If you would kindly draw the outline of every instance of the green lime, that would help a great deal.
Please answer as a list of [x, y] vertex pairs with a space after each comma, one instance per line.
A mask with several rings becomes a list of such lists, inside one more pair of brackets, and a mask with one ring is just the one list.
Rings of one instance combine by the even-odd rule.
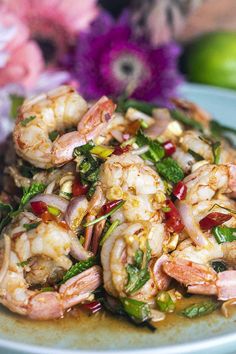
[[187, 78], [191, 81], [213, 85], [236, 89], [236, 32], [215, 32], [206, 34], [198, 38], [188, 45], [183, 56], [183, 60], [184, 70], [187, 75]]

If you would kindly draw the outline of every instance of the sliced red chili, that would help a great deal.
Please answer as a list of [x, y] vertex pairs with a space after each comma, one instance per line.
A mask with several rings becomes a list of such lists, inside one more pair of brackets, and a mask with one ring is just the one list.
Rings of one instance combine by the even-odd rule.
[[88, 187], [87, 185], [83, 185], [77, 177], [73, 183], [72, 188], [72, 192], [73, 196], [78, 196], [85, 195], [88, 191]]
[[166, 206], [169, 210], [165, 212], [166, 218], [166, 225], [170, 231], [179, 233], [180, 232], [184, 229], [184, 226], [181, 220], [181, 218], [178, 210], [175, 206], [173, 202], [170, 200], [166, 200]]
[[87, 310], [91, 313], [94, 314], [102, 309], [102, 304], [98, 301], [94, 301], [90, 303], [83, 304], [82, 307]]
[[172, 194], [173, 192], [173, 194], [176, 198], [180, 200], [184, 200], [186, 198], [187, 190], [187, 186], [181, 181], [177, 183], [174, 188]]
[[46, 211], [47, 211], [47, 204], [45, 202], [41, 201], [35, 201], [30, 203], [31, 205], [32, 211], [33, 209], [34, 214], [39, 215], [40, 215]]
[[165, 142], [162, 145], [164, 148], [166, 156], [171, 156], [176, 150], [176, 146], [169, 140]]
[[123, 147], [119, 146], [116, 146], [113, 153], [115, 155], [122, 155], [124, 153], [129, 152], [131, 147], [130, 145], [127, 145]]
[[120, 203], [122, 202], [121, 198], [120, 200], [116, 200], [109, 202], [102, 206], [101, 215], [104, 215], [108, 213], [115, 207]]
[[218, 226], [231, 219], [232, 217], [232, 215], [218, 212], [212, 212], [198, 222], [202, 230], [206, 231], [211, 229], [216, 226]]

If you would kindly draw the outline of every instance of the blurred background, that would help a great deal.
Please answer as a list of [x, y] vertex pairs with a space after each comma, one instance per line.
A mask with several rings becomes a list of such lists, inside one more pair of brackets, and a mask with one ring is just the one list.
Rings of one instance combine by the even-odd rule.
[[74, 85], [87, 100], [94, 100], [105, 94], [115, 98], [122, 96], [168, 105], [170, 98], [178, 94], [178, 89], [185, 81], [228, 88], [236, 90], [236, 0], [230, 0], [99, 0], [0, 0], [0, 142], [3, 141], [12, 128], [18, 107], [24, 98], [45, 91], [52, 89], [61, 84]]

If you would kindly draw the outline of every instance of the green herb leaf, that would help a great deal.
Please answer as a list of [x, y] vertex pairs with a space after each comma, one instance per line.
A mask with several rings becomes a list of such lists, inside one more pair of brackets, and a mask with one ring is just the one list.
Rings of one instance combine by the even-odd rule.
[[27, 261], [24, 261], [17, 263], [17, 266], [19, 266], [23, 268], [25, 266], [29, 264], [29, 260], [25, 260]]
[[25, 118], [21, 123], [20, 122], [21, 126], [26, 127], [28, 123], [37, 118], [35, 117], [37, 116], [32, 116]]
[[220, 160], [221, 150], [221, 144], [220, 142], [216, 142], [212, 144], [212, 148], [214, 160], [213, 159], [214, 164], [219, 164]]
[[212, 267], [217, 273], [225, 271], [228, 269], [226, 265], [223, 261], [212, 261], [211, 264]]
[[223, 226], [217, 226], [213, 228], [212, 231], [215, 238], [218, 243], [219, 244], [227, 242], [231, 242], [236, 240], [236, 228], [231, 228]]
[[148, 264], [151, 257], [151, 250], [149, 245], [147, 242], [147, 250], [145, 255], [141, 250], [137, 251], [135, 255], [135, 263], [134, 265], [130, 264], [127, 265], [126, 269], [128, 276], [128, 281], [126, 285], [125, 289], [128, 294], [132, 294], [134, 293], [142, 287], [150, 278], [150, 273], [148, 268]]
[[89, 152], [90, 152], [90, 151], [94, 146], [94, 144], [92, 140], [89, 141], [89, 142], [81, 146], [75, 148], [73, 154], [74, 158], [75, 157], [79, 156], [84, 155]]
[[188, 307], [181, 311], [181, 315], [182, 315], [188, 318], [194, 318], [204, 316], [209, 314], [216, 310], [219, 306], [219, 303], [211, 301], [207, 301], [205, 302], [194, 304]]
[[149, 160], [153, 162], [157, 162], [165, 156], [165, 151], [164, 149], [158, 141], [150, 139], [150, 138], [145, 135], [141, 129], [140, 129], [137, 134], [136, 137], [136, 142], [139, 147], [146, 145], [149, 147], [149, 150], [145, 153], [141, 155], [144, 160]]
[[94, 220], [83, 225], [83, 227], [87, 227], [95, 224], [105, 219], [113, 214], [124, 205], [125, 201], [122, 200], [119, 204], [118, 204], [108, 213], [101, 216]]
[[170, 295], [167, 291], [159, 291], [156, 297], [156, 301], [157, 307], [158, 307], [160, 311], [165, 312], [173, 312], [175, 309], [175, 304], [172, 299]]
[[73, 265], [72, 266], [65, 274], [63, 277], [62, 281], [58, 284], [62, 284], [64, 283], [71, 278], [79, 274], [95, 265], [97, 261], [95, 257], [91, 257], [86, 260], [82, 261], [81, 261]]
[[120, 221], [118, 220], [117, 220], [113, 221], [113, 222], [108, 229], [104, 234], [100, 242], [100, 246], [102, 246], [104, 243], [109, 237], [112, 233], [117, 227], [120, 223]]
[[121, 302], [126, 313], [131, 317], [138, 321], [142, 322], [148, 320], [150, 317], [150, 309], [148, 304], [144, 302], [139, 301], [134, 299], [126, 298], [120, 298]]
[[169, 182], [176, 183], [177, 183], [183, 179], [184, 177], [184, 173], [183, 171], [176, 161], [170, 157], [168, 157], [156, 163], [156, 169], [159, 174], [166, 180]]
[[12, 205], [3, 203], [0, 200], [0, 216], [1, 214], [0, 221], [0, 233], [4, 227], [11, 221], [11, 214], [13, 211]]
[[59, 136], [59, 132], [57, 131], [53, 131], [48, 134], [49, 136], [49, 138], [52, 142], [56, 140], [55, 139]]
[[25, 98], [22, 96], [14, 94], [10, 94], [11, 104], [10, 116], [15, 119], [17, 115], [18, 111], [18, 108], [22, 105]]
[[41, 171], [41, 169], [37, 168], [36, 167], [31, 165], [28, 163], [24, 162], [23, 165], [22, 164], [19, 168], [19, 172], [20, 170], [21, 175], [27, 178], [31, 178], [37, 173]]
[[46, 186], [45, 184], [41, 183], [33, 183], [30, 187], [26, 188], [23, 188], [23, 195], [21, 199], [20, 206], [22, 207], [26, 205], [30, 199], [31, 199], [36, 195], [43, 192], [45, 190]]
[[23, 227], [27, 230], [25, 231], [29, 231], [36, 228], [41, 222], [40, 221], [38, 222], [26, 224], [23, 224]]
[[203, 127], [202, 124], [195, 120], [193, 118], [186, 115], [182, 112], [178, 110], [174, 109], [169, 111], [173, 119], [176, 120], [189, 127], [191, 127], [200, 131], [203, 131]]

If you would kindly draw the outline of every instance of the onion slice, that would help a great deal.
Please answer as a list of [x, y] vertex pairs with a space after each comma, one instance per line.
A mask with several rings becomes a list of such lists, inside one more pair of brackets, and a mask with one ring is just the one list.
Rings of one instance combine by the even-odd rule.
[[201, 230], [198, 223], [196, 222], [193, 214], [191, 205], [184, 201], [180, 201], [182, 202], [177, 202], [176, 205], [179, 211], [182, 221], [189, 236], [197, 246], [204, 247], [208, 245], [208, 241], [206, 237], [202, 231]]
[[69, 203], [65, 214], [65, 220], [69, 227], [74, 231], [76, 231], [80, 225], [82, 220], [87, 213], [89, 204], [86, 197], [84, 196], [74, 197]]
[[70, 253], [75, 259], [80, 261], [81, 260], [86, 260], [93, 255], [92, 254], [92, 253], [85, 250], [83, 246], [81, 244], [76, 236], [71, 232], [70, 238], [71, 240], [71, 246]]
[[3, 281], [7, 273], [9, 265], [10, 260], [10, 256], [11, 244], [10, 237], [8, 235], [4, 234], [5, 248], [3, 262], [0, 272], [0, 284]]
[[62, 212], [64, 213], [66, 211], [69, 202], [64, 198], [54, 194], [39, 194], [30, 200], [30, 202], [36, 202], [41, 201], [45, 203], [50, 206], [54, 207], [58, 209]]

